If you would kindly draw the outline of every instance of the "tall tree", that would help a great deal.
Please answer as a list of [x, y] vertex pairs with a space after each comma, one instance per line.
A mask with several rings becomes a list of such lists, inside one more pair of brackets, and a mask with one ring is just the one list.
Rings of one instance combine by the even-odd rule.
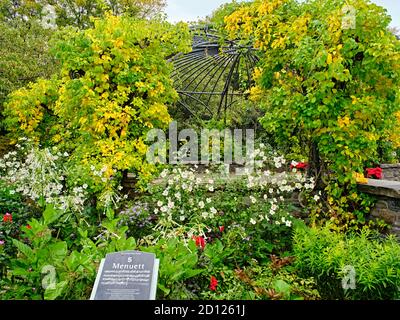
[[284, 148], [301, 145], [300, 149], [309, 151], [310, 169], [317, 178], [324, 177], [328, 193], [327, 201], [333, 221], [340, 221], [339, 214], [343, 212], [342, 221], [353, 216], [348, 212], [357, 213], [357, 203], [363, 203], [355, 191], [355, 180], [353, 172], [363, 173], [364, 167], [386, 159], [393, 149], [400, 146], [399, 124], [397, 119], [400, 111], [400, 43], [390, 31], [388, 27], [391, 20], [384, 9], [366, 0], [329, 0], [323, 1], [266, 0], [254, 2], [250, 7], [242, 8], [226, 18], [227, 28], [233, 38], [241, 38], [253, 43], [262, 53], [261, 64], [255, 75], [258, 85], [252, 89], [253, 97], [263, 105], [265, 116], [260, 120], [264, 127], [274, 137], [277, 144]]
[[106, 12], [110, 12], [114, 15], [125, 15], [140, 18], [151, 18], [160, 13], [165, 6], [165, 0], [45, 0], [54, 7], [56, 14], [56, 22], [58, 26], [75, 26], [79, 28], [87, 28], [93, 26], [91, 19], [93, 17], [104, 17]]

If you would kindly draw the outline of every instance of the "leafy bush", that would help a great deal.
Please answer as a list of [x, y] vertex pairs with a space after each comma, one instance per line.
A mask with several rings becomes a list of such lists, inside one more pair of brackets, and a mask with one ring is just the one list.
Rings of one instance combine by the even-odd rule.
[[147, 148], [144, 142], [147, 133], [152, 127], [165, 128], [171, 120], [167, 106], [175, 101], [178, 96], [169, 77], [172, 67], [165, 59], [171, 55], [189, 50], [190, 41], [188, 27], [184, 24], [171, 25], [167, 22], [155, 20], [137, 20], [126, 17], [107, 16], [104, 20], [95, 20], [95, 27], [83, 31], [63, 30], [54, 45], [54, 52], [62, 65], [59, 77], [51, 80], [41, 80], [11, 94], [9, 101], [5, 106], [6, 125], [13, 138], [27, 137], [44, 146], [57, 146], [61, 151], [71, 153], [71, 160], [83, 171], [103, 170], [105, 182], [112, 183], [117, 171], [130, 170], [137, 173], [140, 178], [148, 179], [154, 168], [144, 160]]
[[304, 300], [319, 299], [320, 295], [316, 289], [316, 284], [313, 278], [308, 277], [306, 278], [299, 277], [295, 270], [291, 265], [293, 261], [293, 257], [287, 257], [279, 258], [276, 256], [271, 256], [271, 262], [265, 265], [259, 265], [256, 260], [252, 260], [249, 266], [242, 268], [238, 267], [233, 270], [223, 265], [219, 269], [215, 269], [212, 274], [217, 275], [218, 283], [216, 290], [212, 290], [202, 291], [201, 296], [206, 299], [241, 300]]
[[[24, 228], [24, 235], [20, 240], [16, 239], [12, 240], [17, 252], [17, 257], [11, 259], [6, 276], [1, 279], [3, 283], [2, 289], [2, 299], [66, 299], [88, 299], [96, 276], [96, 270], [102, 258], [108, 253], [119, 251], [136, 249], [135, 239], [126, 237], [127, 227], [117, 227], [118, 219], [114, 219], [112, 211], [108, 212], [107, 219], [104, 219], [99, 230], [100, 234], [92, 239], [87, 229], [77, 226], [75, 238], [63, 240], [59, 238], [60, 230], [54, 226], [64, 216], [63, 212], [48, 206], [39, 220], [33, 219], [29, 221], [30, 228]], [[82, 218], [80, 225], [86, 223]]]
[[[393, 238], [382, 240], [372, 240], [370, 231], [364, 231], [359, 235], [346, 235], [330, 231], [328, 227], [320, 229], [311, 229], [303, 227], [295, 229], [293, 249], [296, 258], [295, 267], [299, 270], [300, 274], [314, 277], [318, 285], [318, 290], [323, 298], [328, 299], [400, 299], [400, 244]], [[347, 278], [353, 267], [355, 272], [355, 288], [351, 289], [351, 282], [347, 283]], [[343, 289], [342, 280], [346, 284], [347, 290]]]
[[[400, 55], [400, 43], [389, 29], [390, 17], [384, 9], [366, 0], [356, 0], [349, 2], [345, 0], [307, 1], [285, 0], [255, 1], [249, 6], [241, 8], [225, 19], [232, 38], [240, 38], [255, 45], [262, 52], [259, 67], [254, 74], [257, 84], [251, 91], [253, 99], [259, 101], [265, 110], [265, 115], [259, 120], [284, 153], [290, 153], [296, 150], [309, 157], [310, 171], [318, 178], [320, 187], [327, 186], [329, 215], [337, 225], [345, 224], [356, 217], [352, 212], [359, 207], [364, 214], [369, 208], [355, 190], [356, 179], [352, 176], [354, 171], [362, 172], [365, 167], [384, 160], [399, 143], [399, 123], [395, 115], [399, 115], [399, 98], [400, 70], [398, 62]], [[354, 22], [350, 11], [349, 5], [354, 11]]]
[[160, 263], [157, 298], [160, 299], [192, 299], [196, 297], [193, 293], [186, 288], [187, 282], [204, 271], [204, 269], [198, 267], [198, 257], [196, 245], [194, 241], [189, 241], [188, 245], [176, 239], [164, 240], [160, 239], [155, 246], [143, 247], [142, 250], [146, 252], [152, 252], [160, 259]]
[[29, 203], [19, 194], [12, 188], [9, 188], [0, 178], [0, 279], [7, 274], [7, 267], [10, 263], [10, 259], [16, 256], [15, 248], [12, 242], [12, 238], [19, 238], [25, 228], [28, 227], [28, 220], [39, 213], [38, 207], [33, 204], [35, 203]]

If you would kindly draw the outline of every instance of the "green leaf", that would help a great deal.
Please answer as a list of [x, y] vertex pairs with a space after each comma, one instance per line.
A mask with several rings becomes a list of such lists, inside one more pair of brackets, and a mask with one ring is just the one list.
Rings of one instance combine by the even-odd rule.
[[44, 297], [45, 300], [54, 300], [60, 296], [63, 292], [68, 283], [67, 281], [63, 281], [56, 284], [55, 287], [49, 287], [45, 290]]
[[58, 242], [48, 246], [49, 254], [53, 262], [60, 263], [63, 261], [67, 254], [68, 249], [67, 248], [67, 243], [65, 242]]
[[170, 289], [165, 287], [164, 285], [159, 282], [158, 284], [158, 288], [162, 290], [166, 296], [167, 295], [170, 293]]
[[290, 295], [290, 291], [291, 285], [286, 282], [282, 280], [278, 280], [274, 281], [273, 287], [277, 292], [282, 293], [286, 296], [288, 296]]
[[31, 261], [33, 261], [35, 257], [35, 255], [32, 249], [27, 245], [15, 239], [12, 239], [13, 243], [18, 249], [21, 253], [22, 253]]
[[44, 221], [45, 225], [48, 225], [52, 223], [58, 219], [63, 213], [62, 211], [58, 210], [55, 209], [53, 205], [47, 205], [45, 210], [43, 213]]

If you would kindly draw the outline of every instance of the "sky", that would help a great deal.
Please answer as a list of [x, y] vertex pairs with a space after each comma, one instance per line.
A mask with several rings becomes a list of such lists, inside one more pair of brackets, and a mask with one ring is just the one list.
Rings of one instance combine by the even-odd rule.
[[[208, 15], [211, 14], [214, 9], [218, 8], [221, 4], [231, 2], [230, 0], [167, 0], [167, 7], [166, 12], [168, 16], [168, 20], [172, 22], [183, 21], [194, 21], [199, 18], [203, 18]], [[400, 0], [373, 0], [371, 1], [387, 9], [389, 14], [392, 16], [392, 26], [396, 26], [400, 28]]]

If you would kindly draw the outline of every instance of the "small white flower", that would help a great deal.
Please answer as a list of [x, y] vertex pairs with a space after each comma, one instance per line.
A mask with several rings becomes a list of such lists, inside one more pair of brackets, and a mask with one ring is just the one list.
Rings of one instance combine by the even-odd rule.
[[202, 180], [201, 178], [196, 178], [196, 183], [199, 184], [203, 181]]
[[168, 208], [173, 209], [175, 205], [174, 202], [170, 201], [169, 203], [168, 201]]
[[188, 185], [185, 183], [182, 184], [182, 189], [184, 190], [188, 189]]
[[205, 205], [203, 201], [200, 201], [198, 204], [199, 208], [202, 209], [203, 209]]
[[291, 227], [292, 223], [292, 222], [288, 220], [287, 219], [285, 223], [287, 227]]
[[320, 196], [316, 195], [312, 198], [317, 202], [320, 200]]
[[[87, 184], [83, 184], [82, 188], [85, 189], [89, 188], [88, 187], [88, 185]], [[117, 187], [122, 189], [117, 189], [119, 190], [123, 189], [122, 188], [121, 186]]]
[[163, 202], [162, 201], [158, 201], [157, 204], [157, 206], [161, 207], [162, 205], [163, 207]]
[[279, 221], [275, 221], [275, 223], [276, 225], [280, 225], [280, 222]]
[[274, 211], [276, 211], [278, 207], [276, 206], [278, 205], [272, 204], [271, 206], [271, 210]]
[[162, 206], [160, 210], [162, 211], [160, 212], [167, 212], [168, 211], [168, 207], [166, 206]]
[[213, 179], [209, 179], [208, 182], [209, 184], [213, 184], [214, 182], [214, 180]]
[[181, 199], [181, 195], [180, 192], [178, 192], [175, 194], [175, 198], [179, 200]]
[[172, 179], [169, 179], [168, 181], [168, 185], [172, 185], [174, 183]]
[[168, 196], [168, 189], [165, 189], [162, 194], [164, 196]]
[[206, 201], [209, 205], [212, 201], [211, 198], [206, 198]]
[[63, 156], [66, 157], [68, 157], [70, 155], [66, 152], [64, 152]]
[[265, 201], [266, 200], [268, 199], [268, 195], [266, 194], [265, 193], [263, 197]]
[[209, 186], [208, 190], [211, 192], [215, 191], [214, 190], [214, 188], [211, 184], [211, 186]]
[[203, 211], [202, 216], [205, 220], [208, 216], [209, 215], [208, 212], [204, 212]]
[[210, 211], [212, 214], [216, 214], [217, 212], [217, 211], [213, 206], [212, 208], [211, 206]]
[[154, 214], [158, 214], [159, 210], [160, 209], [156, 208], [154, 210]]
[[265, 171], [264, 172], [263, 174], [267, 177], [271, 175], [269, 174], [271, 174], [269, 170]]
[[270, 187], [268, 192], [271, 194], [273, 193], [273, 189], [271, 188]]
[[251, 196], [250, 195], [250, 199], [253, 204], [255, 204], [257, 201], [255, 197]]
[[183, 216], [180, 216], [180, 221], [184, 221], [185, 220], [185, 216], [181, 215]]
[[284, 201], [284, 197], [282, 196], [280, 196], [280, 200], [283, 201]]
[[168, 172], [167, 168], [166, 170], [165, 168], [161, 173], [161, 175], [160, 173], [161, 178], [165, 178], [167, 176]]
[[255, 225], [256, 223], [256, 219], [255, 221], [252, 217], [250, 220], [251, 225], [252, 224]]

